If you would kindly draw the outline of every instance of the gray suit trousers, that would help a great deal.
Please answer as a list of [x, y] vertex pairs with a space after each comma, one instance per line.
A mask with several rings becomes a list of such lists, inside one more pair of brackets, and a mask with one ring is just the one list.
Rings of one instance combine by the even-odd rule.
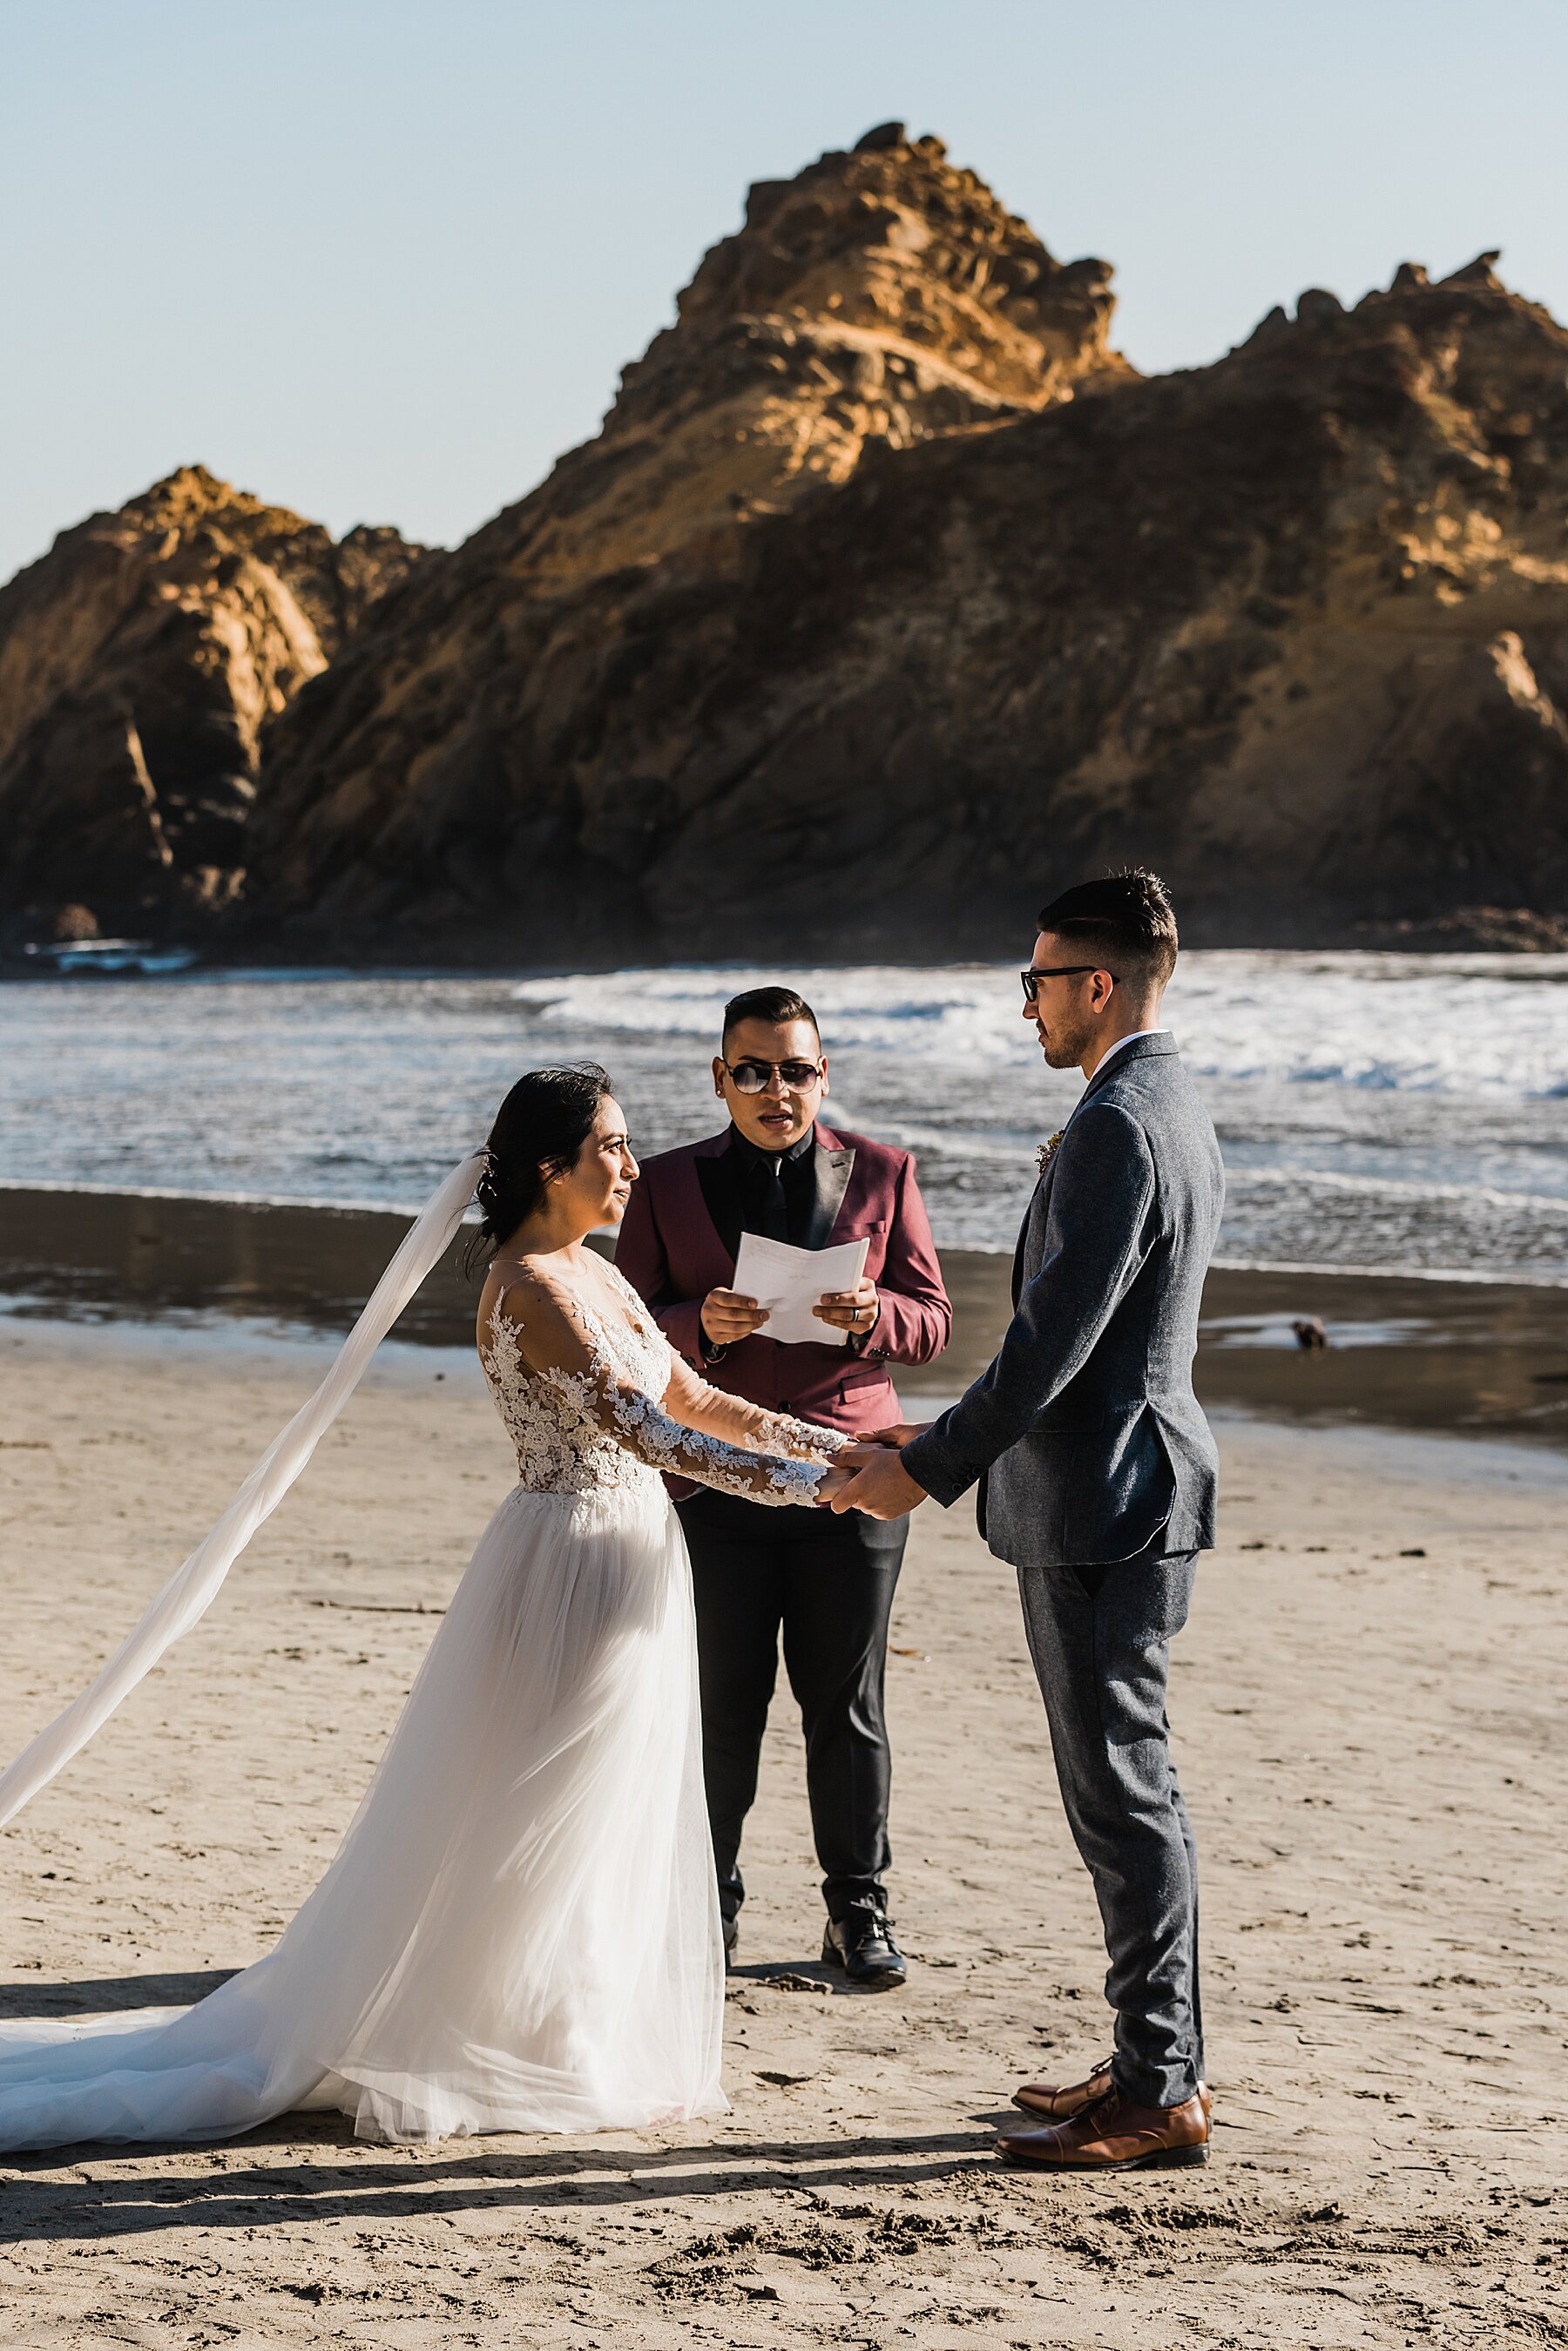
[[1193, 1587], [1197, 1553], [1189, 1552], [1091, 1566], [1031, 1566], [1018, 1570], [1028, 1641], [1046, 1707], [1060, 1790], [1075, 1842], [1094, 1883], [1110, 1963], [1104, 1990], [1116, 2016], [1113, 2074], [1119, 2086], [1140, 2105], [1168, 2106], [1188, 2099], [1205, 2075], [1198, 1975], [1197, 1855], [1170, 1750], [1166, 1707], [1169, 1641], [1185, 1625]]

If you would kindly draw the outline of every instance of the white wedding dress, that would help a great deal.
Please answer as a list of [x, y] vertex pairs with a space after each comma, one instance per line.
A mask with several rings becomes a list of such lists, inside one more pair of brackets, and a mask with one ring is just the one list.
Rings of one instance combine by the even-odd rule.
[[[496, 1404], [517, 1450], [519, 1479], [484, 1531], [363, 1801], [325, 1876], [270, 1953], [192, 2008], [0, 2024], [0, 2148], [228, 2137], [300, 2106], [340, 2109], [362, 2137], [424, 2140], [454, 2133], [638, 2127], [719, 2111], [723, 1960], [701, 1772], [693, 1612], [685, 1544], [659, 1473], [667, 1469], [767, 1502], [809, 1501], [841, 1437], [716, 1395], [687, 1372], [622, 1278], [604, 1267], [593, 1278], [597, 1304], [577, 1302], [576, 1344], [528, 1353], [528, 1284], [497, 1299], [481, 1353]], [[741, 1442], [696, 1432], [661, 1409], [694, 1400]]]

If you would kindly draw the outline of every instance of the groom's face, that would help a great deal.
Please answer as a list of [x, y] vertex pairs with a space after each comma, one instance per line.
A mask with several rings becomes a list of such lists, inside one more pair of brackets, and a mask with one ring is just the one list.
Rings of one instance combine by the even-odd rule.
[[[1107, 990], [1101, 977], [1092, 973], [1048, 977], [1038, 982], [1034, 1000], [1024, 1005], [1024, 1015], [1035, 1027], [1046, 1062], [1053, 1068], [1063, 1069], [1080, 1064], [1096, 1039]], [[1031, 962], [1036, 971], [1083, 963], [1083, 953], [1055, 934], [1042, 933], [1036, 939]]]

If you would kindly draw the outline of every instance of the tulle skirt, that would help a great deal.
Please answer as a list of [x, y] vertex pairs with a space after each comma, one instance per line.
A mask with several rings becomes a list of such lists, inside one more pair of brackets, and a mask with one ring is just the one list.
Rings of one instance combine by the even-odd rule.
[[402, 2140], [497, 2130], [571, 2132], [634, 2127], [726, 2110], [720, 2077], [724, 1964], [702, 1779], [694, 1624], [685, 1539], [662, 1487], [653, 1477], [590, 1495], [510, 1493], [489, 1523], [423, 1666], [374, 1779], [330, 1866], [272, 1952], [193, 2008], [0, 2024], [0, 2147], [228, 2137], [302, 2105], [340, 2109], [362, 2137]]

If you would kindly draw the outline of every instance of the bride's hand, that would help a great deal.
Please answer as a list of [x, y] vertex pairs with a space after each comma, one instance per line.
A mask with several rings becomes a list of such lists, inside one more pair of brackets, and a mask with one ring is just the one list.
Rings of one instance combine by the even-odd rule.
[[836, 1455], [827, 1468], [815, 1496], [816, 1507], [827, 1507], [858, 1472], [858, 1463]]

